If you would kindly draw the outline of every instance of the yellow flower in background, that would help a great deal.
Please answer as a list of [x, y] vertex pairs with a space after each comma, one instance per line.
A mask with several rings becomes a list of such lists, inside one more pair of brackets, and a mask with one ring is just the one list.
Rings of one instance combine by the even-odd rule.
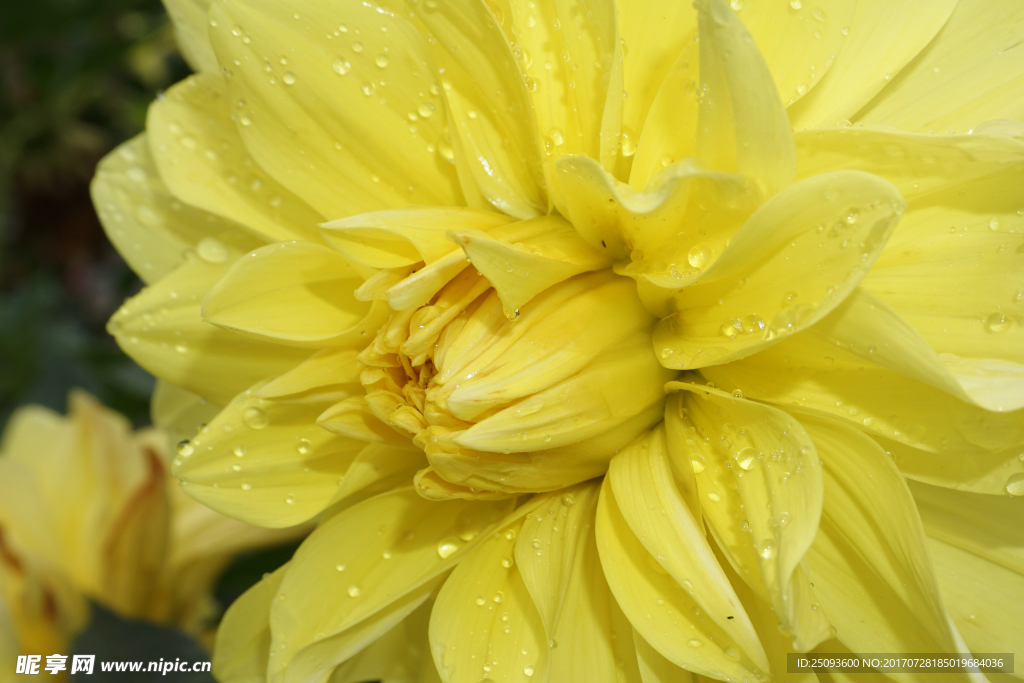
[[198, 637], [205, 636], [217, 611], [211, 592], [218, 575], [236, 553], [294, 537], [294, 532], [259, 529], [224, 517], [191, 500], [167, 474], [168, 440], [158, 429], [133, 432], [124, 417], [104, 407], [82, 391], [70, 395], [68, 418], [36, 405], [19, 409], [12, 417], [0, 444], [0, 657], [4, 676], [13, 675], [16, 654], [70, 654], [70, 642], [88, 623], [90, 599], [125, 617], [175, 625]]
[[417, 1], [376, 3], [255, 0], [169, 1], [184, 52], [198, 72], [152, 104], [145, 132], [101, 163], [92, 192], [108, 235], [149, 286], [114, 315], [109, 327], [127, 353], [162, 380], [161, 395], [183, 426], [214, 405], [221, 412], [180, 450], [173, 469], [190, 495], [222, 513], [269, 528], [319, 522], [293, 559], [234, 604], [219, 631], [214, 672], [224, 681], [538, 681], [767, 680], [786, 676], [785, 652], [1024, 652], [1018, 599], [1024, 596], [1024, 459], [1024, 267], [1024, 52], [1018, 46], [1024, 10], [1011, 2], [722, 2]]

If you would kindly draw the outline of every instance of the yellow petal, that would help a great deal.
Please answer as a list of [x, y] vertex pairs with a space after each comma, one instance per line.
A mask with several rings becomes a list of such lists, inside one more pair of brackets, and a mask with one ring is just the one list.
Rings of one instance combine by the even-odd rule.
[[217, 630], [217, 636], [213, 659], [213, 672], [217, 679], [226, 683], [264, 683], [267, 679], [267, 665], [270, 653], [271, 639], [269, 616], [271, 604], [290, 565], [286, 563], [275, 571], [265, 576], [231, 604], [225, 613]]
[[721, 256], [695, 282], [675, 296], [675, 315], [657, 324], [653, 343], [667, 366], [683, 369], [716, 365], [747, 356], [821, 319], [853, 290], [881, 252], [905, 205], [894, 187], [878, 177], [858, 172], [835, 172], [803, 180], [771, 198], [741, 228]]
[[330, 392], [334, 397], [342, 394], [355, 395], [360, 393], [359, 375], [364, 366], [358, 360], [358, 350], [345, 348], [320, 350], [297, 366], [263, 386], [259, 391], [260, 396], [266, 398], [277, 398], [315, 391], [319, 393]]
[[596, 519], [597, 543], [604, 572], [615, 599], [633, 626], [649, 644], [672, 663], [689, 670], [716, 678], [728, 677], [740, 681], [767, 681], [767, 672], [763, 671], [742, 652], [725, 632], [701, 610], [694, 597], [674, 580], [648, 552], [630, 528], [617, 505], [610, 481], [607, 477], [602, 487]]
[[789, 107], [812, 89], [829, 70], [838, 54], [842, 53], [857, 4], [854, 0], [830, 0], [786, 7], [759, 2], [745, 3], [737, 8], [737, 15], [750, 32], [770, 71], [782, 102]]
[[[697, 87], [699, 50], [695, 30], [690, 39], [684, 44], [670, 71], [666, 75], [651, 105], [638, 141], [634, 140], [636, 149], [629, 175], [629, 185], [635, 189], [641, 190], [647, 187], [658, 173], [671, 164], [692, 156], [697, 129], [698, 107], [698, 91]], [[627, 97], [627, 101], [633, 101], [633, 97]]]
[[[863, 122], [894, 126], [904, 130], [941, 133], [950, 132], [965, 132], [983, 122], [993, 119], [1024, 119], [1024, 100], [1020, 95], [1024, 77], [1024, 57], [1018, 49], [1019, 28], [1024, 20], [1024, 8], [1014, 3], [992, 3], [981, 0], [960, 0], [947, 21], [927, 49], [907, 65], [856, 117]], [[950, 92], [959, 93], [955, 99], [947, 97]]]
[[[147, 139], [144, 133], [121, 145], [100, 162], [90, 188], [94, 205], [108, 237], [128, 264], [148, 285], [169, 273], [182, 262], [184, 251], [202, 244], [202, 252], [217, 259], [225, 255], [217, 247], [216, 236], [225, 233], [241, 233], [241, 227], [221, 218], [182, 203], [174, 198], [161, 180], [150, 152]], [[261, 244], [253, 239], [252, 249]]]
[[[1024, 229], [1020, 188], [1022, 173], [1019, 163], [1004, 170], [952, 188], [912, 204], [888, 246], [862, 285], [883, 300], [905, 319], [945, 360], [948, 353], [961, 359], [993, 359], [992, 370], [998, 372], [998, 361], [1009, 361], [1006, 367], [1024, 365], [1023, 327], [1019, 324], [1024, 318], [1024, 256], [1015, 233]], [[964, 382], [978, 382], [978, 372], [962, 365], [956, 374], [965, 374]]]
[[[462, 205], [456, 170], [443, 159], [440, 148], [445, 123], [440, 92], [424, 41], [407, 21], [387, 11], [360, 5], [343, 6], [307, 0], [289, 4], [228, 2], [212, 6], [210, 38], [219, 60], [228, 67], [226, 82], [242, 139], [259, 166], [325, 217], [332, 218], [413, 204]], [[339, 30], [338, 37], [326, 31], [327, 26]], [[416, 125], [410, 125], [409, 114], [417, 116]]]
[[[885, 0], [858, 0], [853, 15], [841, 29], [846, 37], [827, 73], [808, 94], [790, 107], [788, 111], [795, 130], [834, 126], [840, 121], [853, 119], [855, 114], [913, 59], [923, 50], [946, 22], [956, 5], [956, 0], [914, 0], [896, 3]], [[807, 3], [804, 14], [814, 5]]]
[[315, 238], [321, 215], [277, 182], [257, 165], [247, 151], [237, 130], [225, 82], [221, 75], [212, 73], [192, 76], [171, 88], [151, 105], [147, 119], [147, 134], [155, 162], [163, 180], [174, 195], [183, 201], [244, 226], [266, 241]]
[[546, 212], [549, 203], [545, 196], [540, 142], [533, 120], [533, 109], [518, 65], [500, 27], [484, 4], [470, 0], [450, 0], [417, 15], [432, 34], [431, 51], [443, 73], [442, 82], [451, 118], [450, 126], [457, 141], [459, 155], [483, 196], [493, 207], [507, 214], [524, 220]]
[[429, 265], [417, 270], [388, 288], [385, 293], [385, 298], [392, 309], [398, 311], [412, 311], [429, 303], [444, 286], [465, 270], [468, 264], [464, 253], [458, 250], [457, 249]]
[[[737, 226], [717, 210], [723, 208], [743, 212], [740, 222], [757, 206], [758, 192], [739, 175], [728, 173], [709, 172], [689, 161], [674, 164], [660, 172], [642, 193], [618, 181], [595, 161], [585, 157], [565, 157], [559, 161], [558, 167], [563, 189], [566, 194], [568, 217], [581, 236], [592, 246], [614, 259], [622, 259], [631, 256], [636, 260], [644, 260], [643, 250], [665, 250], [668, 258], [686, 259], [687, 252], [703, 238], [702, 233], [708, 232], [702, 224], [681, 232], [680, 225], [684, 218], [700, 220], [694, 211], [684, 215], [692, 195], [703, 194], [713, 197], [715, 221], [726, 225], [712, 227], [711, 240], [723, 233], [730, 237]], [[664, 259], [660, 270], [668, 268]], [[652, 253], [650, 260], [661, 260]]]
[[[861, 170], [875, 174], [894, 184], [903, 196], [913, 203], [908, 210], [913, 211], [918, 208], [917, 201], [926, 196], [1001, 171], [1007, 171], [1024, 160], [1024, 143], [1009, 136], [980, 134], [964, 135], [927, 135], [858, 127], [803, 131], [795, 134], [799, 178], [837, 170]], [[941, 203], [957, 205], [968, 204], [956, 197], [928, 197], [927, 204]], [[900, 232], [905, 232], [910, 222], [909, 217]], [[1004, 194], [990, 193], [989, 197], [1001, 198]]]
[[379, 302], [360, 302], [352, 294], [362, 281], [357, 271], [347, 259], [327, 247], [307, 242], [297, 241], [264, 247], [237, 261], [211, 289], [204, 299], [202, 311], [205, 320], [219, 326], [287, 344], [315, 346], [337, 346], [349, 343], [362, 343], [365, 337], [375, 331], [386, 315], [386, 307]]
[[308, 351], [250, 339], [218, 328], [202, 320], [200, 309], [202, 298], [226, 271], [228, 263], [244, 253], [220, 243], [231, 256], [222, 263], [210, 263], [194, 255], [172, 273], [130, 300], [115, 313], [108, 324], [108, 329], [125, 352], [144, 368], [159, 378], [186, 389], [224, 406], [238, 393], [265, 377], [278, 375], [295, 366], [308, 355]]
[[686, 46], [691, 42], [697, 31], [697, 15], [689, 3], [681, 3], [668, 0], [654, 0], [640, 3], [617, 3], [619, 36], [622, 46], [622, 89], [623, 94], [621, 120], [622, 135], [618, 142], [618, 152], [625, 162], [626, 174], [617, 176], [622, 180], [630, 179], [628, 162], [641, 163], [642, 158], [630, 159], [635, 154], [640, 154], [638, 143], [647, 132], [649, 114], [659, 94]]
[[699, 103], [698, 127], [694, 156], [707, 168], [718, 171], [737, 172], [750, 179], [767, 198], [792, 183], [795, 176], [796, 160], [790, 124], [769, 70], [746, 28], [724, 0], [699, 0], [695, 3], [698, 13], [701, 88], [704, 94]]
[[581, 273], [606, 268], [611, 265], [610, 260], [584, 242], [568, 221], [551, 215], [496, 229], [491, 235], [475, 231], [459, 230], [450, 232], [450, 238], [463, 249], [468, 259], [496, 290], [507, 317], [514, 318], [518, 310], [547, 288]]
[[709, 619], [728, 636], [758, 669], [767, 670], [768, 662], [751, 622], [707, 542], [704, 530], [693, 516], [673, 482], [664, 427], [659, 426], [624, 449], [610, 464], [608, 474], [619, 510], [647, 551], [679, 585], [684, 586]]
[[1017, 606], [1024, 597], [1024, 509], [1020, 500], [951, 491], [911, 482], [910, 487], [920, 512], [943, 601], [964, 640], [973, 652], [1018, 652], [1024, 640], [1024, 627], [1016, 614]]
[[673, 471], [674, 480], [681, 496], [696, 521], [702, 519], [701, 506], [695, 472], [689, 457], [689, 452], [686, 445], [687, 430], [691, 427], [684, 407], [685, 392], [676, 392], [667, 397], [664, 416], [667, 452]]
[[370, 680], [391, 681], [412, 681], [411, 677], [420, 671], [422, 658], [430, 659], [429, 649], [427, 645], [427, 626], [432, 603], [427, 601], [355, 656], [336, 669], [330, 680], [334, 683], [363, 683]]
[[[580, 533], [581, 537], [562, 603], [562, 611], [566, 618], [560, 619], [549, 644], [550, 658], [549, 681], [569, 681], [577, 678], [598, 683], [637, 682], [637, 660], [629, 634], [633, 629], [618, 607], [609, 589], [602, 570], [592, 521], [587, 521]], [[590, 515], [595, 511], [591, 503]]]
[[679, 382], [668, 386], [688, 392], [681, 402], [692, 425], [684, 434], [692, 468], [695, 472], [703, 513], [717, 542], [732, 565], [757, 594], [773, 606], [782, 628], [793, 635], [793, 647], [804, 653], [834, 633], [826, 617], [812, 609], [813, 598], [801, 564], [817, 530], [822, 501], [821, 473], [813, 441], [794, 418], [782, 411], [710, 388]]
[[441, 589], [431, 615], [430, 644], [440, 677], [446, 683], [474, 683], [484, 677], [547, 681], [549, 649], [542, 622], [517, 566], [513, 563], [506, 568], [502, 561], [513, 555], [521, 524], [515, 523], [484, 539], [460, 563]]
[[428, 597], [435, 583], [475, 546], [474, 539], [488, 539], [496, 524], [511, 510], [512, 502], [429, 502], [420, 497], [409, 487], [387, 492], [346, 509], [321, 524], [296, 552], [276, 600], [270, 610], [274, 644], [269, 667], [274, 680], [308, 680], [305, 676], [322, 675], [370, 641], [372, 632], [379, 629], [379, 636]]
[[405, 485], [411, 480], [416, 472], [426, 464], [423, 452], [407, 443], [401, 444], [369, 444], [361, 450], [346, 471], [340, 486], [332, 499], [332, 503], [345, 500], [349, 504], [358, 497], [363, 497]]
[[355, 439], [371, 442], [381, 442], [400, 443], [408, 441], [407, 436], [398, 432], [374, 414], [364, 396], [351, 396], [325, 409], [317, 418], [317, 424], [330, 432]]
[[599, 483], [586, 483], [537, 497], [539, 514], [525, 518], [516, 542], [514, 557], [521, 577], [536, 607], [549, 640], [554, 638], [577, 559], [588, 537], [599, 490]]
[[324, 405], [297, 401], [270, 401], [255, 397], [258, 385], [236, 398], [192, 440], [179, 446], [174, 472], [191, 496], [223, 514], [260, 526], [285, 527], [306, 521], [323, 510], [334, 495], [348, 466], [366, 443], [334, 435], [316, 425], [315, 418]]
[[520, 62], [544, 147], [545, 174], [554, 205], [561, 209], [564, 204], [556, 186], [554, 163], [564, 154], [578, 154], [600, 159], [600, 132], [616, 42], [615, 5], [609, 0], [589, 0], [582, 8], [571, 0], [553, 0], [545, 3], [509, 2], [510, 14], [501, 25], [506, 36], [510, 38], [513, 53]]
[[925, 543], [924, 533], [913, 500], [899, 472], [882, 450], [865, 435], [832, 419], [801, 412], [801, 423], [810, 433], [822, 459], [826, 493], [818, 535], [807, 556], [811, 578], [822, 609], [834, 622], [839, 640], [854, 652], [957, 652], [958, 638], [941, 601]]
[[195, 72], [218, 72], [220, 68], [209, 41], [207, 16], [210, 0], [164, 0], [164, 6], [175, 28], [175, 38], [182, 55]]
[[459, 207], [413, 207], [357, 215], [323, 224], [323, 236], [328, 243], [352, 261], [374, 268], [395, 268], [412, 265], [422, 261], [431, 264], [456, 249], [446, 236], [447, 231], [474, 230], [487, 231], [494, 227], [509, 223], [512, 219], [502, 214]]
[[190, 437], [196, 433], [202, 424], [206, 424], [220, 412], [221, 406], [210, 402], [192, 392], [162, 380], [157, 380], [151, 400], [151, 416], [154, 424], [167, 434], [170, 442], [174, 443]]
[[875, 435], [876, 440], [883, 449], [892, 456], [901, 472], [910, 480], [970, 492], [1001, 496], [1015, 490], [1024, 472], [1024, 461], [1019, 458], [1022, 448], [1020, 442], [1000, 450], [967, 452], [956, 450], [935, 453]]
[[677, 666], [663, 656], [654, 648], [634, 629], [633, 636], [640, 676], [642, 683], [688, 683], [694, 680], [694, 676], [690, 671]]
[[725, 365], [702, 369], [702, 375], [726, 391], [741, 390], [744, 396], [785, 406], [794, 405], [828, 414], [866, 431], [926, 451], [964, 456], [996, 451], [1024, 442], [1024, 427], [1015, 413], [993, 413], [964, 402], [946, 393], [865, 360], [855, 354], [828, 341], [812, 329], [746, 359]]

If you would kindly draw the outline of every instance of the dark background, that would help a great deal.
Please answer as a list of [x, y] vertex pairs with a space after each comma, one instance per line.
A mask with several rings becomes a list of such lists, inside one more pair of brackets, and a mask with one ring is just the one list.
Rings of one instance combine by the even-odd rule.
[[[16, 407], [37, 402], [64, 414], [68, 389], [80, 386], [140, 426], [148, 424], [153, 378], [124, 355], [104, 329], [107, 320], [125, 298], [137, 292], [142, 285], [107, 241], [91, 204], [88, 186], [98, 161], [114, 147], [143, 130], [147, 107], [160, 91], [188, 75], [188, 67], [176, 51], [172, 30], [159, 0], [0, 0], [0, 431]], [[102, 611], [78, 642], [99, 659], [158, 660], [193, 654], [196, 645], [160, 626], [141, 628]], [[289, 559], [295, 545], [239, 558], [222, 577], [216, 595], [223, 608], [266, 573]], [[213, 680], [203, 676], [181, 680]]]

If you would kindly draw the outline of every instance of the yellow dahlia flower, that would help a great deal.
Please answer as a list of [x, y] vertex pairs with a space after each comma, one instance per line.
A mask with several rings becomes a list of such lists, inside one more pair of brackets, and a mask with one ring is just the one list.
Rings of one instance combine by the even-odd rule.
[[36, 405], [22, 408], [13, 415], [0, 443], [0, 673], [0, 680], [14, 675], [16, 655], [70, 654], [71, 641], [88, 622], [90, 599], [125, 617], [176, 625], [197, 636], [205, 635], [215, 611], [211, 591], [218, 574], [237, 552], [285, 539], [290, 532], [259, 529], [219, 515], [184, 495], [168, 474], [167, 438], [156, 428], [132, 432], [128, 421], [81, 391], [70, 394], [68, 418]]
[[414, 0], [354, 1], [168, 0], [184, 51], [198, 72], [152, 104], [146, 132], [105, 159], [93, 184], [97, 208], [114, 243], [150, 286], [116, 313], [109, 326], [127, 353], [158, 377], [224, 408], [176, 460], [174, 472], [190, 495], [227, 515], [274, 528], [314, 519], [319, 525], [290, 561], [238, 601], [221, 626], [214, 670], [222, 681], [669, 681], [701, 676], [738, 682], [787, 678], [785, 652], [1024, 652], [1024, 505], [1024, 360], [1024, 189], [1024, 8], [1015, 2], [725, 1]]

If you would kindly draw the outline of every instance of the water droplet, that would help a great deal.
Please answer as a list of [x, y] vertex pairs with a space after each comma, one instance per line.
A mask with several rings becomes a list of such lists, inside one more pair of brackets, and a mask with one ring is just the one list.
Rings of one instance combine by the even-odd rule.
[[741, 449], [735, 455], [737, 461], [742, 470], [748, 471], [757, 467], [759, 463], [758, 454], [754, 448], [748, 446]]
[[482, 606], [486, 604], [486, 600], [481, 596], [478, 596], [475, 600], [475, 604], [479, 605], [477, 606]]
[[507, 556], [501, 560], [501, 565], [505, 568], [511, 568], [515, 562], [511, 556]]
[[296, 498], [295, 498], [294, 494], [288, 494], [285, 498], [285, 502], [290, 505], [295, 503]]
[[389, 61], [388, 57], [383, 54], [379, 54], [375, 59], [375, 64], [380, 68], [384, 68], [388, 65]]
[[265, 428], [269, 424], [269, 420], [265, 412], [261, 409], [254, 406], [244, 409], [243, 417], [244, 422], [251, 428], [256, 430]]
[[775, 548], [771, 541], [766, 540], [758, 544], [757, 549], [758, 554], [765, 560], [771, 559], [775, 553]]
[[1006, 482], [1005, 489], [1008, 494], [1012, 496], [1024, 496], [1024, 473], [1018, 473], [1011, 476]]
[[446, 559], [456, 552], [459, 548], [458, 544], [451, 540], [446, 540], [439, 543], [437, 547], [437, 552], [440, 558]]
[[430, 103], [426, 103], [419, 105], [417, 111], [420, 117], [425, 118], [430, 118], [434, 112], [434, 105]]
[[850, 27], [848, 26], [844, 26], [841, 30], [842, 35], [847, 36], [848, 36], [850, 31]]
[[240, 122], [242, 126], [247, 126], [251, 125], [252, 121], [250, 117], [246, 115], [242, 115], [239, 119], [239, 123]]
[[710, 251], [706, 245], [702, 244], [692, 246], [688, 253], [687, 259], [690, 265], [695, 268], [702, 269], [706, 266], [710, 256]]
[[720, 328], [720, 333], [724, 336], [730, 339], [734, 339], [743, 329], [743, 323], [739, 319], [733, 318], [729, 318], [724, 322]]
[[175, 352], [183, 354], [188, 352], [188, 348], [186, 344], [182, 343], [175, 344]]
[[500, 591], [497, 591], [493, 597], [493, 602], [501, 604], [504, 600], [504, 593]]
[[827, 18], [826, 12], [820, 7], [816, 7], [812, 9], [811, 13], [814, 19], [820, 22], [825, 22]]
[[178, 443], [177, 448], [177, 452], [180, 456], [184, 457], [188, 457], [193, 454], [194, 448], [188, 440], [183, 440]]
[[535, 673], [535, 669], [534, 665], [526, 665], [523, 670], [524, 674], [528, 677], [532, 677]]
[[993, 333], [999, 333], [1007, 331], [1011, 327], [1012, 323], [1011, 319], [1001, 312], [995, 312], [988, 316], [985, 322], [985, 326], [987, 330]]
[[228, 248], [218, 239], [211, 237], [206, 237], [197, 242], [196, 251], [201, 258], [210, 263], [223, 263], [228, 259], [229, 255]]
[[297, 79], [294, 73], [289, 71], [284, 73], [282, 77], [283, 82], [288, 85], [294, 85]]
[[695, 473], [700, 473], [705, 470], [705, 466], [702, 460], [692, 459], [691, 464], [692, 468]]
[[792, 9], [797, 10], [801, 9], [802, 8], [802, 4], [801, 0], [791, 0], [789, 4]]
[[361, 53], [363, 50], [363, 46], [361, 42], [356, 41], [351, 46], [353, 51], [357, 53]]
[[355, 598], [361, 596], [361, 590], [358, 586], [353, 584], [348, 588], [347, 592], [350, 597]]
[[743, 394], [742, 390], [738, 389], [735, 389], [732, 393], [732, 395], [736, 398], [743, 398]]
[[241, 469], [241, 465], [237, 464], [232, 465], [231, 467], [232, 471], [236, 472], [240, 472], [242, 468]]
[[720, 494], [716, 491], [712, 491], [707, 494], [709, 499], [714, 502], [717, 502], [721, 500]]
[[351, 69], [351, 64], [346, 60], [338, 58], [334, 61], [332, 67], [335, 72], [340, 75], [344, 75], [348, 73]]
[[993, 217], [989, 222], [989, 226], [991, 230], [996, 231], [1000, 230], [1000, 222], [998, 217]]
[[244, 491], [248, 491], [252, 488], [251, 484], [247, 482], [243, 482], [240, 488]]
[[698, 639], [694, 638], [687, 641], [687, 645], [692, 648], [698, 648], [703, 646], [703, 642]]
[[233, 454], [237, 457], [243, 457], [246, 451], [245, 447], [241, 445], [236, 445], [233, 449]]
[[306, 439], [301, 439], [296, 446], [296, 450], [299, 454], [304, 455], [308, 454], [311, 451], [312, 445], [310, 441]]
[[347, 567], [343, 564], [336, 564], [335, 569], [339, 572], [344, 572], [346, 568]]
[[734, 662], [739, 661], [740, 655], [737, 649], [733, 646], [729, 646], [724, 649], [724, 653], [727, 658]]
[[573, 505], [575, 501], [574, 495], [570, 493], [566, 493], [568, 494], [563, 495], [561, 499], [562, 504], [568, 507]]
[[564, 136], [561, 130], [557, 128], [552, 128], [549, 133], [551, 140], [555, 146], [560, 146], [564, 144]]
[[557, 649], [558, 645], [557, 641], [553, 639], [552, 638], [549, 642], [549, 649]]
[[368, 82], [362, 83], [361, 90], [365, 96], [372, 96], [375, 92], [375, 84]]

